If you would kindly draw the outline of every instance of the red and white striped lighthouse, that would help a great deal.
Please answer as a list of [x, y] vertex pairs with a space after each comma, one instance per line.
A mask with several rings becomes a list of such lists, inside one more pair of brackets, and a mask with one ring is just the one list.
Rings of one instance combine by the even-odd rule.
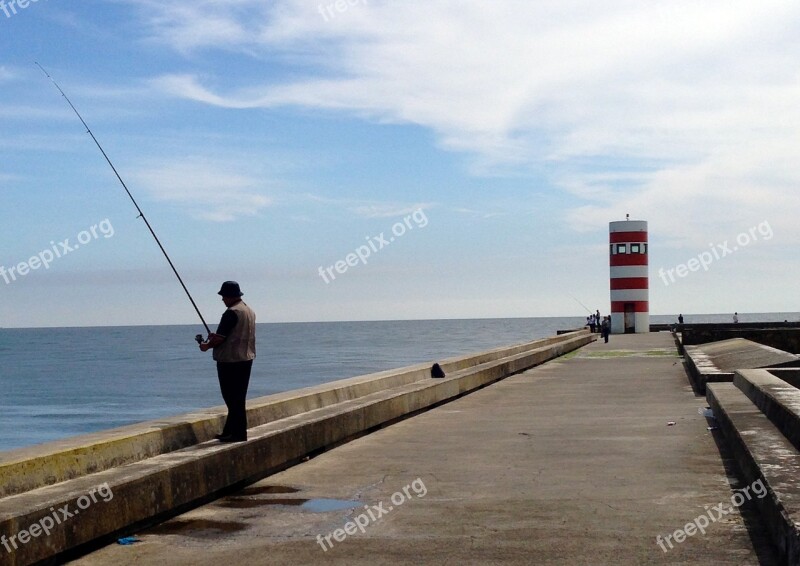
[[648, 226], [646, 221], [627, 220], [609, 222], [610, 246], [610, 289], [611, 311], [611, 332], [615, 334], [628, 333], [649, 333], [649, 288], [648, 245]]

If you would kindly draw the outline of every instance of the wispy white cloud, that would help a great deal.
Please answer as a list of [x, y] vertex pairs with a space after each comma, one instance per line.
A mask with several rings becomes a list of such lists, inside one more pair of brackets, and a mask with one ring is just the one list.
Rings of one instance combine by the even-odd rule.
[[461, 207], [457, 207], [452, 210], [457, 213], [475, 217], [480, 218], [488, 219], [497, 217], [508, 216], [511, 212], [503, 211], [497, 211], [477, 210]]
[[263, 1], [249, 0], [206, 0], [180, 1], [165, 3], [158, 0], [136, 0], [133, 4], [139, 11], [143, 20], [148, 23], [152, 34], [149, 39], [169, 45], [184, 54], [195, 50], [209, 48], [219, 49], [244, 48], [249, 44], [257, 40], [259, 29], [263, 21], [262, 15], [267, 9]]
[[255, 178], [239, 173], [234, 165], [198, 157], [191, 157], [179, 162], [157, 164], [140, 169], [132, 175], [155, 199], [176, 204], [186, 208], [191, 215], [197, 218], [219, 222], [231, 221], [239, 217], [256, 215], [263, 209], [271, 205], [273, 200], [264, 194], [265, 190], [263, 182]]
[[313, 194], [304, 194], [300, 199], [313, 203], [323, 204], [327, 206], [332, 206], [344, 209], [356, 216], [364, 218], [381, 218], [396, 217], [410, 214], [420, 209], [427, 210], [436, 206], [436, 203], [427, 203], [423, 202], [413, 203], [388, 202], [370, 201], [357, 199], [341, 198], [335, 198]]
[[297, 78], [243, 83], [235, 76], [172, 74], [156, 78], [153, 85], [170, 95], [215, 106], [244, 109], [289, 106], [346, 111], [372, 120], [423, 125], [435, 132], [442, 148], [474, 154], [483, 172], [501, 164], [547, 171], [553, 184], [577, 197], [566, 218], [575, 229], [598, 229], [611, 217], [624, 217], [625, 212], [659, 221], [674, 238], [696, 238], [711, 225], [721, 232], [730, 220], [748, 214], [787, 222], [787, 233], [800, 240], [800, 228], [789, 222], [788, 205], [797, 205], [794, 187], [800, 184], [791, 156], [800, 122], [800, 82], [794, 70], [800, 47], [792, 32], [800, 18], [800, 6], [789, 0], [677, 1], [665, 6], [620, 0], [600, 4], [577, 1], [532, 3], [524, 0], [466, 3], [453, 0], [431, 0], [422, 4], [372, 0], [329, 21], [320, 16], [316, 1], [278, 0], [268, 6], [256, 0], [236, 0], [228, 2], [146, 2], [150, 37], [182, 52], [223, 48], [245, 50], [259, 58], [293, 63]]
[[405, 215], [411, 214], [416, 211], [422, 209], [422, 210], [430, 208], [432, 204], [421, 203], [409, 205], [385, 203], [383, 204], [373, 204], [356, 206], [349, 209], [357, 215], [366, 218], [378, 218], [399, 217]]

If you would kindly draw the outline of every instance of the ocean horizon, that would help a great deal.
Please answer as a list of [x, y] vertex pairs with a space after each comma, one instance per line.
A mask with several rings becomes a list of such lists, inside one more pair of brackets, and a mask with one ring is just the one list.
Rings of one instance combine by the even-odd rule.
[[[470, 321], [490, 320], [553, 319], [580, 319], [585, 320], [588, 315], [589, 314], [552, 317], [495, 317], [461, 318], [415, 319], [340, 320], [318, 321], [281, 321], [259, 322], [258, 325], [281, 324], [320, 324], [406, 322]], [[202, 323], [164, 324], [103, 325], [33, 326], [0, 326], [0, 330], [74, 329], [81, 328], [137, 328], [160, 327], [199, 327], [202, 331]], [[800, 312], [772, 312], [770, 313], [738, 313], [742, 322], [778, 322], [785, 320], [800, 322]], [[685, 321], [694, 323], [712, 322], [716, 323], [731, 322], [733, 311], [724, 313], [684, 313], [685, 318], [694, 318]], [[672, 314], [650, 314], [651, 324], [661, 324], [675, 322], [679, 313]], [[216, 320], [208, 325], [213, 329], [216, 325]]]

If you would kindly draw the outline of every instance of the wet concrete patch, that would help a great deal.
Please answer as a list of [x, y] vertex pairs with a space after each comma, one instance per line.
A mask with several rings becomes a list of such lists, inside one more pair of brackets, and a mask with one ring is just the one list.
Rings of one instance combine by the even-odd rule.
[[237, 495], [245, 496], [277, 494], [288, 494], [300, 492], [300, 489], [287, 486], [253, 486], [241, 490]]
[[286, 506], [299, 507], [309, 500], [301, 498], [282, 498], [264, 499], [248, 498], [230, 497], [217, 503], [221, 507], [236, 509], [243, 509], [267, 506]]
[[625, 350], [607, 350], [579, 351], [577, 357], [581, 358], [604, 359], [613, 359], [627, 357], [680, 357], [676, 350], [672, 349], [654, 349], [645, 351]]
[[144, 532], [143, 534], [152, 535], [180, 535], [195, 538], [207, 538], [216, 535], [237, 532], [245, 530], [248, 526], [244, 523], [219, 521], [203, 519], [188, 520], [184, 519], [176, 519], [156, 526]]

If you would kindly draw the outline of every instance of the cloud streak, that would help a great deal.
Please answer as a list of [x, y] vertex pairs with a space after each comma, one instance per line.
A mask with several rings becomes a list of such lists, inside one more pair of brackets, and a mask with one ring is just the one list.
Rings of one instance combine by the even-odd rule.
[[238, 172], [236, 167], [227, 163], [216, 163], [212, 160], [192, 156], [180, 162], [173, 162], [148, 166], [136, 171], [133, 176], [149, 193], [156, 200], [172, 203], [186, 208], [192, 217], [217, 222], [228, 222], [244, 216], [254, 216], [274, 202], [271, 198], [263, 194], [263, 183], [254, 178]]
[[11, 70], [4, 66], [0, 66], [0, 82], [7, 82], [12, 80], [17, 76]]

